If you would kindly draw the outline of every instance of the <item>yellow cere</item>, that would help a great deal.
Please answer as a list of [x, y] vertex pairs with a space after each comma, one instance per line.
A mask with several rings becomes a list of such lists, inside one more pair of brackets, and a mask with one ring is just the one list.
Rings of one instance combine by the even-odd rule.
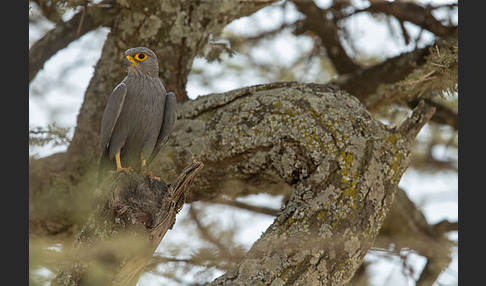
[[125, 57], [132, 63], [132, 67], [134, 65], [139, 65], [139, 63], [138, 63], [133, 59], [134, 58], [128, 55]]

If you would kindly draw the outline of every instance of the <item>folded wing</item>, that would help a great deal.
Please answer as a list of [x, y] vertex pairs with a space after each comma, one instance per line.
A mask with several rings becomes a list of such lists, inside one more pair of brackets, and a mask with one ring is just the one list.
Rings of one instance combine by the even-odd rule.
[[155, 147], [146, 163], [148, 164], [153, 160], [160, 150], [163, 144], [165, 144], [169, 139], [173, 131], [175, 123], [177, 116], [177, 102], [175, 94], [173, 92], [169, 92], [166, 96], [164, 115], [163, 123], [162, 124]]
[[108, 156], [109, 152], [110, 140], [115, 126], [118, 119], [123, 108], [124, 103], [127, 91], [126, 85], [122, 82], [114, 89], [108, 101], [103, 114], [101, 126], [100, 137], [100, 157], [98, 175], [98, 182], [101, 181], [104, 174], [107, 170], [110, 165], [113, 165]]

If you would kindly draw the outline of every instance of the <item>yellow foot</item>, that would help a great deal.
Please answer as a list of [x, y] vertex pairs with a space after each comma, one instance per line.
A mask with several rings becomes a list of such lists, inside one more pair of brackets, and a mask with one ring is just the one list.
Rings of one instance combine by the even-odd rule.
[[116, 167], [117, 167], [116, 171], [112, 171], [115, 172], [119, 172], [121, 171], [127, 173], [132, 171], [135, 169], [128, 167], [122, 167], [121, 162], [120, 156], [120, 152], [118, 152], [115, 156]]
[[146, 174], [146, 175], [150, 177], [148, 178], [154, 179], [160, 181], [161, 181], [160, 177], [158, 177], [152, 174], [152, 172], [146, 171], [144, 170], [139, 173], [141, 174]]

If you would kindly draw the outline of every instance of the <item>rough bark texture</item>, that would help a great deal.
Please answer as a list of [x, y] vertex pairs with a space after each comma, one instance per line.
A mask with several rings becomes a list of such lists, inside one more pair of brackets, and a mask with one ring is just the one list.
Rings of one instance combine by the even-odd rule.
[[[376, 237], [392, 201], [398, 182], [408, 165], [409, 147], [419, 130], [433, 114], [433, 109], [426, 109], [421, 103], [412, 117], [401, 125], [397, 132], [375, 120], [357, 99], [327, 86], [293, 83], [278, 83], [251, 87], [224, 94], [213, 94], [182, 105], [172, 147], [165, 149], [163, 158], [172, 158], [159, 162], [160, 172], [168, 173], [167, 166], [181, 164], [195, 157], [207, 165], [188, 198], [208, 199], [221, 195], [235, 196], [256, 192], [272, 192], [272, 188], [281, 188], [282, 184], [290, 186], [293, 194], [274, 222], [255, 244], [237, 268], [218, 279], [210, 285], [251, 285], [258, 282], [262, 285], [340, 285], [351, 278]], [[215, 187], [217, 192], [207, 192], [207, 186]]]
[[153, 179], [147, 175], [130, 172], [119, 172], [104, 180], [97, 192], [99, 201], [85, 226], [76, 239], [71, 255], [73, 261], [69, 261], [59, 272], [51, 284], [68, 286], [81, 285], [135, 285], [149, 260], [168, 230], [173, 228], [176, 214], [182, 209], [188, 189], [192, 184], [196, 175], [204, 165], [199, 162], [193, 162], [184, 169], [181, 174], [172, 184], [168, 185], [164, 182]]

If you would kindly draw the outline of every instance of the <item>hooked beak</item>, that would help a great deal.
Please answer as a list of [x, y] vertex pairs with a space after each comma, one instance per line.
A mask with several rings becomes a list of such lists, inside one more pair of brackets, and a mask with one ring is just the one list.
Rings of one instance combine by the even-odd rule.
[[140, 64], [136, 62], [133, 58], [134, 57], [132, 57], [128, 55], [129, 56], [126, 56], [123, 62], [123, 65], [128, 68], [129, 67], [136, 65], [138, 65]]

